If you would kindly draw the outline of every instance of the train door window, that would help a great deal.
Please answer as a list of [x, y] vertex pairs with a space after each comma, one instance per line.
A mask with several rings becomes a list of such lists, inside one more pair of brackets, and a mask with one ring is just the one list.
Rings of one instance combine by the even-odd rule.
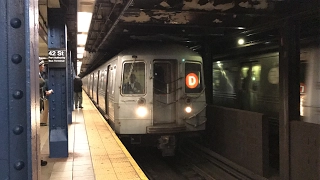
[[112, 67], [110, 66], [109, 72], [110, 71], [109, 83], [108, 86], [109, 84], [108, 91], [109, 91], [109, 95], [113, 95], [114, 93], [115, 87], [116, 71], [116, 66]]
[[109, 95], [112, 95], [114, 92], [114, 77], [115, 79], [114, 75], [115, 75], [113, 67], [109, 66], [110, 69], [109, 70], [110, 73], [108, 87], [108, 91]]
[[112, 96], [114, 94], [115, 90], [115, 85], [116, 79], [115, 81], [116, 77], [116, 66], [113, 67], [112, 76], [112, 80], [113, 78], [112, 85]]
[[300, 64], [300, 94], [304, 94], [305, 92], [306, 77], [307, 67], [307, 63], [306, 61], [302, 61]]
[[202, 79], [201, 68], [201, 64], [196, 62], [186, 62], [185, 65], [185, 92], [188, 93], [201, 93], [204, 87], [203, 84]]
[[99, 87], [99, 91], [101, 91], [105, 85], [105, 74], [103, 70], [101, 73], [100, 71], [100, 80]]
[[132, 61], [128, 61], [123, 64], [123, 68], [122, 87], [122, 94], [144, 94], [145, 92], [145, 63], [141, 61], [137, 61], [133, 63]]
[[169, 61], [158, 61], [160, 62], [155, 61], [154, 66], [154, 81], [153, 85], [155, 95], [156, 94], [168, 94], [173, 91], [173, 87], [174, 88], [172, 83], [173, 79], [171, 76], [172, 72], [172, 67]]

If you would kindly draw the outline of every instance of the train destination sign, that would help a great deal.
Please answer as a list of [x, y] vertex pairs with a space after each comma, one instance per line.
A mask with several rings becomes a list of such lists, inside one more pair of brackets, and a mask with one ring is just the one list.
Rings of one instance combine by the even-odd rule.
[[48, 61], [49, 67], [54, 67], [61, 68], [66, 67], [66, 59], [67, 55], [66, 54], [66, 50], [64, 49], [52, 49], [48, 51]]
[[199, 83], [199, 79], [197, 75], [194, 73], [189, 73], [186, 77], [186, 86], [191, 89], [195, 88], [197, 87]]

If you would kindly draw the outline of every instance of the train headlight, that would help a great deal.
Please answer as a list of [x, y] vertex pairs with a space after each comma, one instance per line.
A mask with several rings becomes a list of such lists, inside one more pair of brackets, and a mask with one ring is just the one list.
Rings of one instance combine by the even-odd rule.
[[139, 106], [136, 111], [137, 115], [141, 117], [144, 117], [147, 113], [147, 108], [143, 106]]
[[186, 114], [187, 113], [190, 113], [192, 110], [193, 109], [189, 106], [188, 105], [185, 109]]

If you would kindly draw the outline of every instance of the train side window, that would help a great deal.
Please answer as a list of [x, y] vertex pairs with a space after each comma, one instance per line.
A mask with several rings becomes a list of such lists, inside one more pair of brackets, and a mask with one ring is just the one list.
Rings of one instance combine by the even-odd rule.
[[260, 82], [260, 78], [261, 66], [260, 64], [256, 64], [252, 66], [252, 90], [254, 91], [258, 91], [258, 89]]
[[260, 64], [256, 64], [249, 67], [250, 66], [244, 66], [241, 68], [242, 86], [242, 90], [245, 91], [258, 91], [258, 89], [260, 81], [260, 76], [261, 66]]
[[144, 94], [145, 92], [145, 63], [140, 61], [136, 62], [128, 61], [123, 64], [123, 71], [122, 76], [123, 74], [122, 81], [122, 94]]
[[219, 69], [213, 69], [213, 90], [219, 91], [220, 87], [220, 78], [221, 74]]
[[203, 86], [201, 70], [201, 65], [200, 63], [192, 62], [189, 62], [185, 63], [185, 92], [188, 93], [201, 93], [203, 89], [204, 86]]

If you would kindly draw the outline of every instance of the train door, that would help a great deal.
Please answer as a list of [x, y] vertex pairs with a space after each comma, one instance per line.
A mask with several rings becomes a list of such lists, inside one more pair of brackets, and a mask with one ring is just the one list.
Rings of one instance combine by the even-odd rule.
[[95, 80], [94, 79], [94, 73], [92, 73], [91, 76], [91, 81], [90, 94], [90, 98], [94, 99], [93, 98], [93, 92]]
[[107, 68], [107, 73], [106, 71], [107, 76], [106, 77], [105, 92], [106, 96], [105, 97], [105, 111], [108, 116], [109, 116], [109, 108], [108, 104], [109, 100], [109, 96], [110, 90], [109, 86], [110, 78], [109, 80], [110, 76], [110, 64]]
[[108, 105], [107, 106], [108, 118], [112, 121], [114, 121], [114, 108], [115, 94], [114, 96], [115, 90], [115, 86], [116, 72], [116, 68], [115, 64], [112, 68], [111, 64], [108, 68], [108, 78], [107, 95], [107, 101]]
[[241, 66], [240, 76], [241, 78], [241, 105], [242, 109], [247, 110], [256, 110], [258, 98], [258, 93], [260, 81], [260, 79], [261, 65], [257, 62], [249, 62], [247, 63], [243, 63]]
[[106, 77], [105, 70], [101, 70], [99, 74], [98, 92], [98, 105], [100, 109], [104, 112], [105, 112], [105, 95], [106, 97], [105, 92], [105, 80], [106, 82], [105, 77]]
[[95, 88], [96, 94], [96, 103], [99, 104], [99, 89], [100, 75], [100, 70], [98, 70], [97, 75], [97, 82], [96, 80], [97, 84], [96, 89]]
[[176, 61], [172, 60], [165, 60], [167, 61], [159, 60], [154, 60], [153, 75], [154, 76], [153, 83], [153, 91], [154, 89], [153, 98], [153, 123], [155, 124], [170, 123], [174, 123], [176, 118], [176, 102], [175, 104], [176, 96], [176, 89], [178, 81], [177, 80], [177, 68]]

